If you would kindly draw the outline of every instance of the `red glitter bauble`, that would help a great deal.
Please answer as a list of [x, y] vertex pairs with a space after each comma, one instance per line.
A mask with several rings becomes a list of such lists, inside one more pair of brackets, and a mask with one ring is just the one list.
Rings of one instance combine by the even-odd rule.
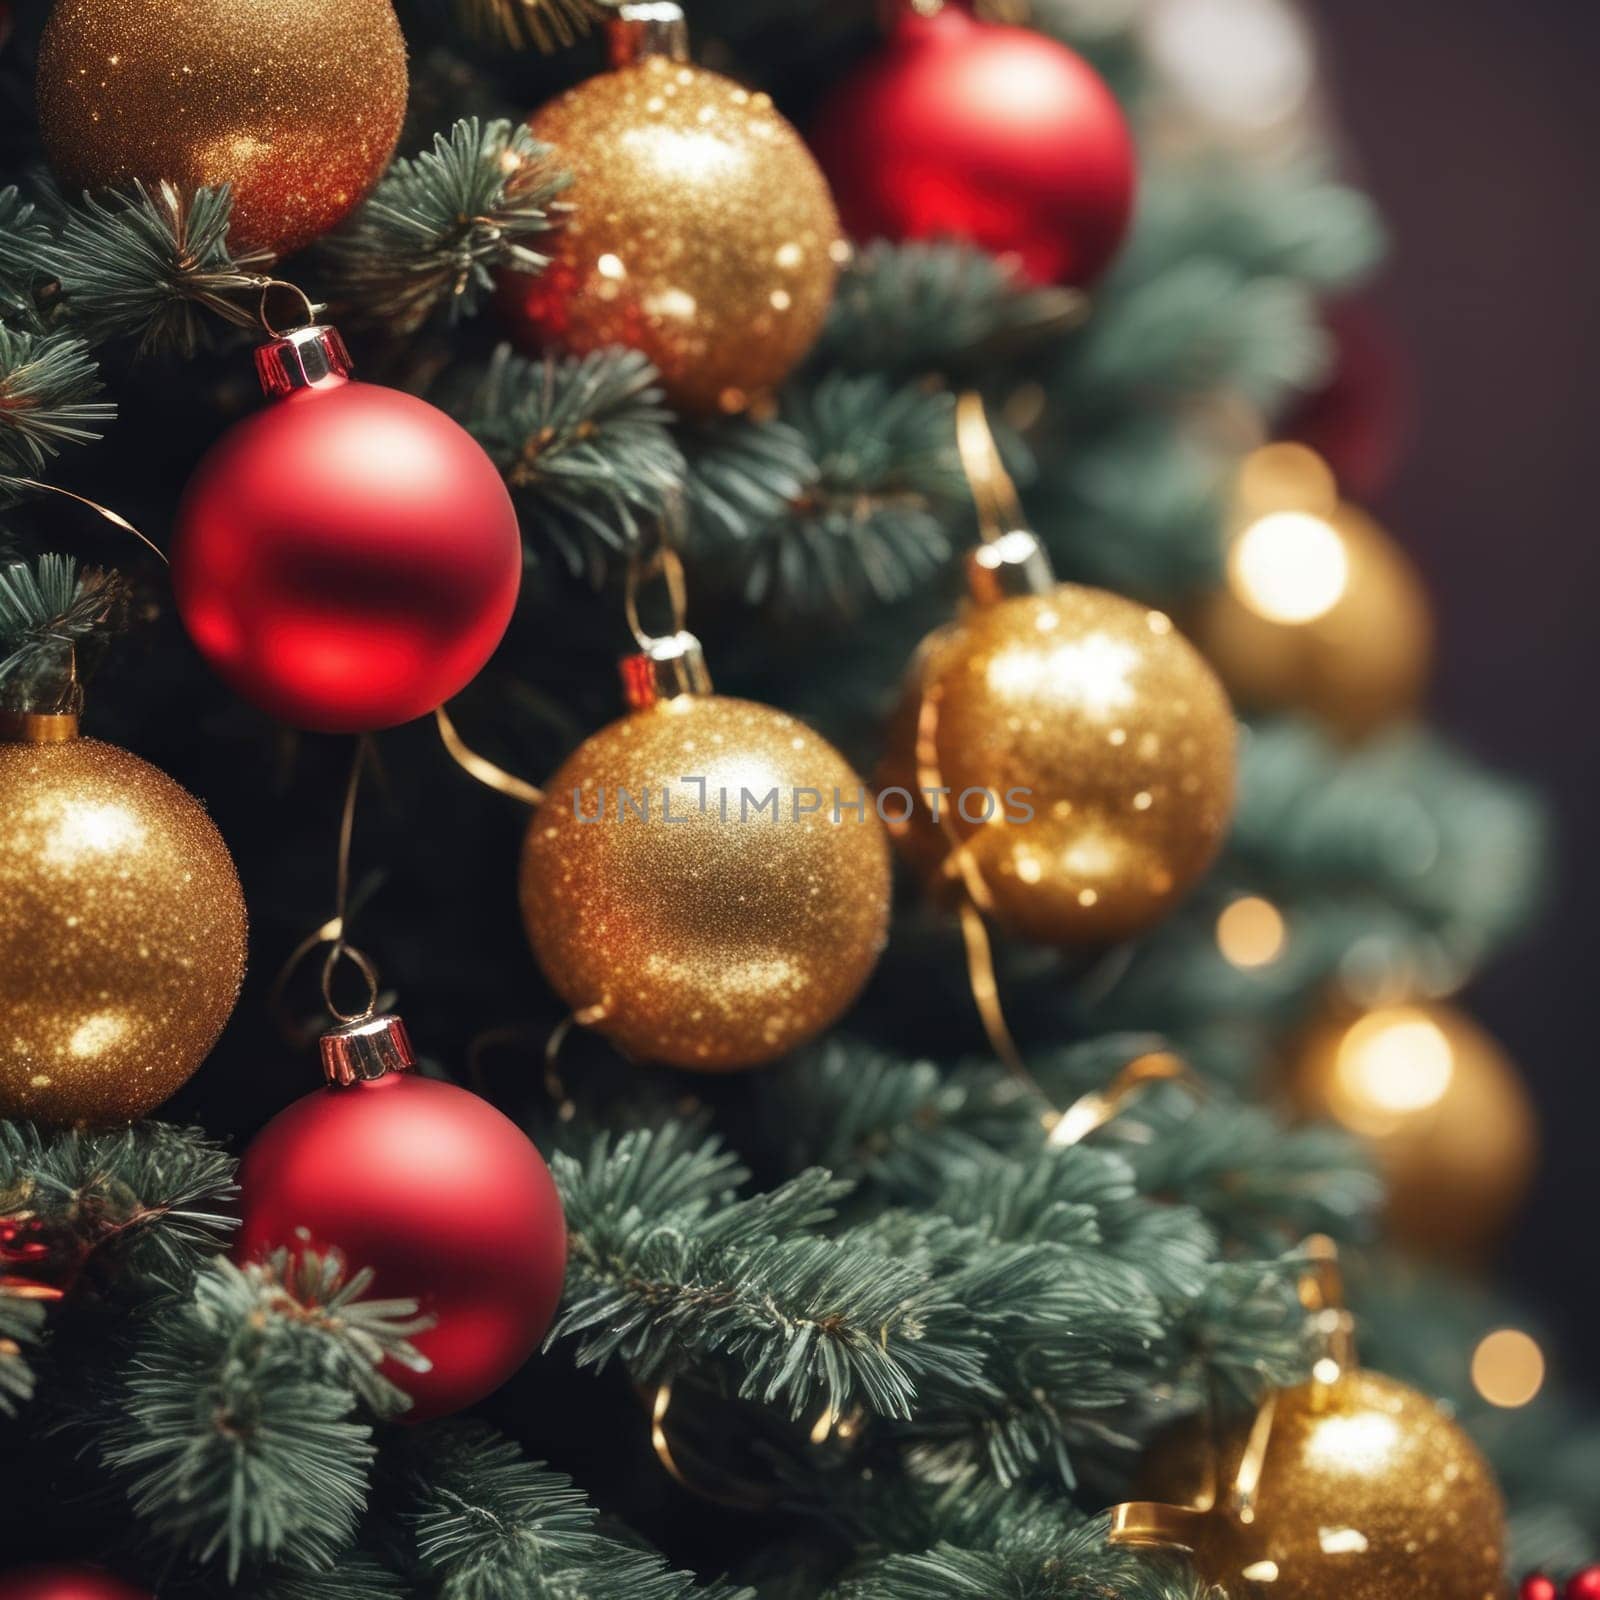
[[1600, 1565], [1588, 1567], [1577, 1573], [1569, 1579], [1565, 1592], [1565, 1600], [1600, 1600]]
[[413, 1399], [405, 1420], [423, 1420], [460, 1410], [495, 1390], [531, 1356], [554, 1316], [564, 1277], [567, 1239], [560, 1200], [551, 1175], [535, 1147], [507, 1117], [467, 1089], [407, 1072], [392, 1072], [372, 1081], [322, 1089], [291, 1104], [265, 1127], [249, 1147], [240, 1171], [242, 1222], [237, 1249], [240, 1260], [259, 1259], [278, 1247], [338, 1249], [351, 1269], [372, 1268], [376, 1298], [413, 1298], [436, 1325], [411, 1340], [433, 1366], [421, 1374], [390, 1364], [384, 1374]]
[[0, 1600], [152, 1600], [148, 1591], [135, 1588], [98, 1569], [73, 1565], [36, 1565], [0, 1574]]
[[182, 622], [211, 666], [243, 698], [290, 725], [329, 732], [371, 731], [427, 714], [465, 686], [485, 664], [507, 628], [521, 583], [522, 553], [517, 517], [499, 471], [473, 437], [436, 407], [395, 389], [351, 381], [336, 360], [311, 380], [298, 384], [225, 434], [202, 461], [183, 496], [172, 552], [174, 590]]
[[993, 254], [1014, 256], [1023, 275], [1037, 283], [1088, 284], [1108, 265], [1128, 228], [1136, 185], [1136, 155], [1127, 123], [1114, 96], [1096, 71], [1070, 48], [1030, 28], [984, 23], [951, 2], [929, 17], [903, 4], [886, 45], [844, 81], [822, 107], [811, 138], [847, 230], [857, 240], [949, 237], [970, 242]]

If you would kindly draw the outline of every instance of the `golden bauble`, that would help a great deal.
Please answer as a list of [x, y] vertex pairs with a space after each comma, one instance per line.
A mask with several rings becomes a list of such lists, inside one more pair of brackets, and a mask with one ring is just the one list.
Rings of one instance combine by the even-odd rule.
[[352, 210], [383, 174], [400, 132], [408, 91], [405, 43], [389, 0], [57, 0], [40, 44], [36, 92], [42, 131], [52, 170], [68, 192], [170, 181], [184, 194], [199, 186], [232, 186], [231, 250], [287, 254], [329, 230]]
[[1324, 1019], [1299, 1043], [1291, 1068], [1291, 1093], [1306, 1114], [1332, 1119], [1371, 1142], [1389, 1190], [1387, 1226], [1395, 1241], [1435, 1259], [1477, 1264], [1493, 1250], [1526, 1193], [1536, 1164], [1538, 1127], [1519, 1073], [1496, 1042], [1467, 1016], [1448, 1004], [1385, 1006], [1358, 1016]]
[[714, 695], [687, 695], [632, 712], [589, 738], [554, 775], [528, 829], [521, 867], [521, 901], [531, 943], [549, 981], [575, 1011], [603, 1007], [599, 1029], [634, 1056], [704, 1071], [731, 1070], [766, 1062], [793, 1049], [838, 1018], [865, 984], [886, 938], [890, 886], [887, 842], [869, 794], [841, 755], [805, 725], [771, 707]]
[[921, 790], [915, 749], [917, 707], [929, 697], [943, 806], [1001, 923], [1023, 937], [1054, 944], [1104, 943], [1134, 935], [1164, 917], [1211, 863], [1225, 835], [1234, 794], [1236, 729], [1230, 705], [1214, 674], [1163, 613], [1105, 591], [1063, 583], [1050, 592], [973, 605], [956, 624], [931, 638], [918, 656], [878, 782], [892, 829], [913, 864], [924, 870], [950, 853], [925, 810], [897, 826], [889, 789]]
[[0, 740], [0, 1114], [56, 1124], [107, 1124], [139, 1118], [168, 1098], [191, 1076], [210, 1050], [236, 1003], [245, 963], [246, 914], [238, 878], [227, 847], [201, 806], [165, 774], [121, 749], [85, 737], [55, 744]]
[[[1248, 1526], [1220, 1509], [1209, 1516], [1193, 1561], [1202, 1578], [1221, 1587], [1231, 1600], [1501, 1600], [1504, 1580], [1505, 1508], [1490, 1466], [1465, 1432], [1426, 1396], [1392, 1378], [1355, 1370], [1326, 1385], [1310, 1383], [1278, 1393], [1252, 1521]], [[1146, 1456], [1137, 1490], [1141, 1498], [1178, 1505], [1205, 1505], [1212, 1483], [1233, 1484], [1253, 1420], [1247, 1416], [1213, 1444], [1205, 1427], [1191, 1423], [1157, 1437]]]
[[673, 405], [694, 412], [739, 411], [781, 382], [816, 341], [832, 298], [840, 229], [828, 185], [801, 138], [765, 96], [707, 70], [652, 56], [582, 82], [529, 119], [535, 137], [554, 146], [559, 163], [574, 174], [571, 218], [542, 246], [554, 259], [538, 276], [506, 275], [502, 302], [512, 323], [529, 339], [580, 353], [611, 345], [631, 346], [650, 358]]
[[1345, 737], [1359, 738], [1413, 713], [1425, 689], [1431, 658], [1433, 626], [1427, 594], [1409, 558], [1385, 531], [1353, 506], [1336, 504], [1325, 509], [1271, 509], [1244, 522], [1230, 543], [1226, 582], [1199, 609], [1193, 623], [1195, 638], [1240, 706], [1254, 710], [1299, 710], [1311, 714]]

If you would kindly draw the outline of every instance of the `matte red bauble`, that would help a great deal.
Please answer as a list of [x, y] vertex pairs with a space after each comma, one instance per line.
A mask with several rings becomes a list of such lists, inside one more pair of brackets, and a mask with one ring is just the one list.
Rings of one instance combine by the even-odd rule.
[[0, 1575], [0, 1600], [151, 1600], [148, 1592], [131, 1586], [98, 1569], [73, 1565], [37, 1565]]
[[1136, 157], [1128, 126], [1112, 93], [1094, 69], [1068, 47], [1029, 28], [982, 23], [950, 0], [932, 16], [922, 16], [904, 2], [885, 47], [848, 77], [824, 104], [811, 136], [847, 231], [858, 240], [949, 237], [969, 242], [997, 255], [1015, 255], [1023, 275], [1037, 283], [1089, 284], [1107, 266], [1127, 230], [1136, 186]]
[[1575, 1574], [1569, 1579], [1565, 1592], [1565, 1600], [1600, 1600], [1600, 1565], [1589, 1567]]
[[463, 688], [485, 664], [509, 624], [520, 584], [523, 557], [516, 514], [498, 470], [473, 437], [435, 407], [395, 389], [350, 381], [348, 356], [335, 329], [317, 326], [297, 330], [257, 350], [257, 368], [273, 403], [225, 433], [197, 468], [181, 503], [171, 557], [177, 606], [188, 633], [216, 672], [242, 697], [289, 725], [330, 732], [375, 731], [426, 714]]
[[384, 1374], [413, 1399], [405, 1420], [424, 1420], [461, 1410], [496, 1389], [530, 1357], [555, 1315], [565, 1272], [566, 1236], [560, 1198], [542, 1157], [525, 1135], [493, 1106], [465, 1089], [415, 1074], [403, 1024], [391, 1016], [349, 1024], [324, 1037], [323, 1058], [330, 1085], [291, 1104], [265, 1127], [247, 1150], [240, 1173], [242, 1223], [236, 1252], [241, 1260], [259, 1259], [279, 1247], [337, 1249], [352, 1269], [373, 1269], [375, 1297], [412, 1298], [436, 1324], [410, 1341], [432, 1364], [421, 1374], [390, 1364]]

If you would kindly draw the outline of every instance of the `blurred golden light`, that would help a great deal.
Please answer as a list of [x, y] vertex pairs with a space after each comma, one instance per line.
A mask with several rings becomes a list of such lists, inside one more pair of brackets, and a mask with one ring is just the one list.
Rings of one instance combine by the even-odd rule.
[[1525, 1406], [1536, 1397], [1543, 1385], [1546, 1371], [1545, 1359], [1537, 1341], [1518, 1329], [1505, 1328], [1489, 1333], [1478, 1345], [1473, 1355], [1471, 1371], [1474, 1386], [1482, 1398], [1494, 1406], [1509, 1409]]
[[1305, 624], [1327, 614], [1344, 595], [1350, 578], [1350, 557], [1339, 531], [1323, 517], [1302, 511], [1277, 511], [1260, 518], [1240, 532], [1228, 554], [1228, 576], [1233, 591], [1248, 608], [1269, 621], [1288, 624]]
[[1374, 1011], [1352, 1025], [1339, 1045], [1333, 1087], [1334, 1110], [1347, 1125], [1367, 1134], [1385, 1132], [1400, 1119], [1431, 1109], [1444, 1099], [1456, 1068], [1451, 1043], [1437, 1023], [1423, 1011], [1408, 1007], [1391, 1007]]
[[1233, 900], [1219, 915], [1216, 926], [1217, 943], [1225, 959], [1238, 968], [1251, 969], [1269, 965], [1282, 953], [1286, 940], [1286, 925], [1280, 912], [1268, 901], [1259, 897], [1247, 896]]
[[1317, 452], [1300, 443], [1278, 442], [1259, 447], [1248, 454], [1239, 467], [1234, 500], [1245, 520], [1273, 511], [1292, 510], [1331, 516], [1340, 505], [1337, 484], [1331, 468]]

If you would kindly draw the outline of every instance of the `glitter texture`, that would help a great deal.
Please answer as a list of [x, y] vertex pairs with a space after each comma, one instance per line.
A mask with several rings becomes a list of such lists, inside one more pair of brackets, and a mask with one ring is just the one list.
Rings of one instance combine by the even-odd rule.
[[534, 339], [581, 353], [612, 344], [640, 349], [655, 365], [672, 402], [690, 411], [738, 411], [779, 383], [808, 351], [824, 323], [834, 284], [840, 227], [826, 182], [796, 131], [774, 110], [768, 97], [708, 71], [656, 56], [588, 80], [553, 101], [529, 119], [535, 137], [556, 147], [559, 162], [574, 173], [573, 214], [547, 246], [554, 262], [539, 276], [506, 275], [503, 298], [510, 316]]
[[[1209, 865], [1226, 834], [1234, 790], [1235, 724], [1228, 700], [1212, 671], [1163, 614], [1104, 591], [1064, 584], [1043, 596], [1021, 596], [971, 608], [959, 623], [931, 637], [920, 655], [878, 779], [880, 788], [921, 789], [915, 749], [918, 710], [926, 693], [937, 721], [934, 739], [940, 783], [951, 791], [942, 804], [975, 863], [1000, 921], [1023, 936], [1048, 943], [1092, 943], [1125, 938], [1161, 919]], [[937, 871], [951, 847], [923, 809], [893, 830], [915, 866]], [[973, 802], [965, 819], [955, 809], [964, 790], [989, 790], [996, 802], [989, 820]], [[1030, 821], [1006, 798], [1024, 790]]]
[[[534, 950], [552, 985], [574, 1009], [604, 1005], [600, 1030], [638, 1057], [711, 1072], [771, 1061], [827, 1026], [850, 1004], [870, 973], [886, 937], [889, 893], [888, 842], [867, 794], [863, 817], [848, 809], [832, 820], [835, 790], [846, 806], [863, 796], [862, 781], [832, 747], [798, 721], [767, 706], [716, 696], [670, 699], [608, 725], [582, 745], [552, 778], [527, 835], [521, 870], [522, 906]], [[817, 791], [823, 810], [797, 818], [792, 815], [795, 789]], [[648, 795], [648, 819], [623, 810], [622, 790], [636, 803]], [[779, 811], [752, 809], [776, 788]], [[670, 795], [672, 822], [663, 811], [662, 789]]]
[[37, 82], [40, 123], [52, 168], [66, 191], [170, 180], [182, 192], [229, 182], [233, 195], [230, 248], [284, 255], [321, 235], [347, 215], [380, 177], [396, 144], [408, 96], [405, 43], [389, 0], [58, 0], [41, 40]]
[[246, 920], [240, 885], [226, 846], [199, 804], [161, 772], [121, 749], [79, 737], [56, 745], [0, 741], [0, 1069], [0, 1113], [54, 1124], [119, 1122], [141, 1117], [178, 1090], [204, 1059], [233, 1009], [244, 971]]
[[[1195, 1560], [1201, 1575], [1238, 1600], [1495, 1600], [1503, 1584], [1504, 1505], [1490, 1468], [1465, 1432], [1425, 1395], [1383, 1375], [1357, 1370], [1327, 1386], [1308, 1384], [1278, 1394], [1253, 1520], [1248, 1527], [1221, 1513], [1211, 1516]], [[1250, 1418], [1226, 1430], [1215, 1457], [1202, 1426], [1188, 1425], [1155, 1440], [1140, 1479], [1140, 1497], [1177, 1505], [1205, 1505], [1217, 1465], [1221, 1484], [1231, 1484], [1244, 1451]]]

